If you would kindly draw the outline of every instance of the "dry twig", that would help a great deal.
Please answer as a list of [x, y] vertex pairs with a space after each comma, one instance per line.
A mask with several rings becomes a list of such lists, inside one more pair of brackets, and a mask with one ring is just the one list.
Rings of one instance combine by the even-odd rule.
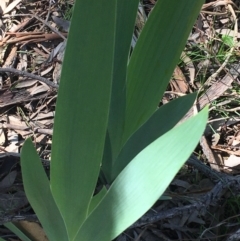
[[29, 78], [38, 80], [54, 88], [58, 88], [60, 86], [52, 82], [47, 79], [40, 76], [35, 75], [31, 73], [25, 72], [27, 71], [22, 71], [12, 68], [0, 68], [0, 72], [8, 72], [22, 76], [24, 76], [29, 77]]

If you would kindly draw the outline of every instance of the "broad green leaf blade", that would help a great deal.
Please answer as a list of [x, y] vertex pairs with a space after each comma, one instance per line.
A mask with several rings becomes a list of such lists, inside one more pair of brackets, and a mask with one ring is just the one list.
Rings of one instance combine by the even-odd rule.
[[[115, 32], [114, 57], [113, 62], [113, 79], [112, 86], [111, 103], [109, 117], [108, 129], [110, 140], [111, 140], [112, 158], [114, 160], [120, 150], [123, 132], [125, 118], [126, 98], [126, 76], [129, 53], [137, 11], [139, 0], [116, 0], [116, 14], [115, 21], [116, 23]], [[107, 161], [106, 166], [113, 164], [109, 160], [109, 158], [104, 161]]]
[[[14, 233], [23, 241], [31, 241], [31, 239], [30, 239], [17, 227], [12, 223], [8, 222], [10, 223], [5, 223], [4, 226], [6, 227]], [[1, 241], [1, 238], [0, 240]]]
[[106, 195], [107, 191], [106, 187], [104, 186], [99, 193], [94, 196], [93, 197], [90, 203], [89, 210], [88, 216], [91, 212], [92, 212], [95, 207], [99, 204], [105, 195]]
[[81, 224], [86, 218], [90, 201], [96, 184], [99, 173], [100, 165], [102, 158], [108, 120], [111, 90], [111, 86], [113, 75], [113, 63], [115, 36], [116, 0], [111, 1], [105, 0], [94, 0], [90, 1], [78, 0], [75, 3], [64, 60], [60, 85], [57, 102], [54, 126], [51, 166], [51, 186], [54, 197], [66, 224], [70, 239], [73, 238]]
[[0, 241], [6, 241], [4, 238], [3, 240], [0, 236]]
[[[208, 109], [206, 108], [196, 116], [191, 118], [182, 124], [177, 126], [168, 132], [148, 146], [134, 158], [115, 180], [107, 193], [99, 205], [93, 211], [80, 229], [74, 241], [90, 241], [94, 240], [103, 241], [108, 241], [113, 239], [117, 236], [144, 214], [163, 193], [174, 177], [195, 148], [205, 128], [207, 120]], [[104, 216], [104, 222], [101, 221]]]
[[153, 113], [156, 109], [158, 104], [161, 99], [180, 56], [194, 22], [204, 1], [202, 0], [177, 0], [167, 1], [159, 0], [156, 4], [145, 25], [131, 57], [127, 73], [127, 85], [126, 118], [124, 134], [124, 141], [126, 141]]
[[192, 106], [194, 102], [196, 97], [196, 93], [194, 93], [176, 99], [162, 106], [149, 118], [147, 122], [142, 125], [129, 139], [121, 151], [119, 155], [115, 161], [111, 173], [111, 183], [118, 175], [136, 155], [148, 145], [175, 126], [182, 118]]
[[24, 189], [27, 197], [30, 203], [42, 225], [50, 241], [51, 240], [68, 240], [67, 232], [61, 215], [53, 198], [50, 188], [50, 184], [37, 153], [30, 139], [27, 139], [24, 144], [21, 151], [21, 166], [23, 179]]

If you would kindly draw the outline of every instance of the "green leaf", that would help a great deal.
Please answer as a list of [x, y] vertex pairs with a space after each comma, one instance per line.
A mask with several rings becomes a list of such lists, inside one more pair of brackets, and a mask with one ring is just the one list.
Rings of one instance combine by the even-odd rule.
[[108, 158], [104, 160], [107, 161], [106, 166], [111, 165], [110, 160], [112, 159], [114, 160], [118, 153], [121, 147], [122, 138], [125, 118], [126, 100], [126, 75], [129, 53], [137, 11], [139, 0], [118, 0], [116, 2], [115, 33], [114, 56], [112, 87], [111, 102], [108, 127], [109, 137], [111, 141], [112, 157], [111, 159]]
[[6, 227], [14, 233], [23, 241], [31, 241], [31, 239], [30, 239], [17, 227], [12, 223], [8, 222], [10, 223], [5, 223], [4, 226]]
[[49, 181], [47, 177], [37, 153], [30, 139], [27, 139], [24, 144], [21, 151], [21, 166], [23, 179], [24, 189], [27, 197], [30, 203], [42, 225], [50, 241], [51, 240], [68, 240], [67, 232], [61, 215], [57, 207], [52, 195], [50, 188]]
[[109, 116], [108, 128], [108, 132], [106, 138], [103, 160], [102, 161], [102, 169], [107, 179], [111, 174], [111, 168], [113, 165], [113, 161], [119, 153], [122, 146], [122, 141], [125, 118], [126, 102], [126, 75], [129, 52], [136, 16], [139, 0], [131, 0], [133, 1], [125, 0], [117, 1], [116, 18], [115, 38], [114, 53], [114, 58], [112, 86], [111, 101]]
[[54, 126], [51, 166], [51, 186], [54, 197], [66, 224], [70, 239], [74, 237], [79, 227], [87, 216], [90, 203], [99, 173], [103, 152], [108, 121], [112, 80], [114, 68], [115, 37], [117, 5], [117, 1], [99, 0], [86, 1], [78, 0], [75, 3], [73, 17], [71, 23], [64, 60], [57, 102]]
[[100, 175], [101, 180], [104, 185], [109, 184], [111, 181], [112, 171], [114, 160], [113, 161], [112, 150], [110, 138], [109, 133], [107, 130], [106, 136], [104, 150]]
[[118, 175], [136, 155], [148, 145], [175, 126], [182, 118], [192, 106], [194, 102], [196, 97], [196, 93], [193, 93], [169, 102], [169, 103], [162, 106], [156, 111], [154, 113], [147, 122], [142, 125], [129, 139], [126, 144], [121, 151], [118, 157], [115, 161], [111, 173], [111, 177], [110, 181], [112, 182]]
[[234, 38], [228, 35], [222, 35], [222, 40], [224, 44], [230, 47], [233, 47], [235, 43], [234, 42]]
[[180, 54], [183, 49], [190, 31], [204, 1], [202, 0], [182, 0], [162, 1], [157, 1], [157, 2], [144, 27], [131, 57], [127, 73], [127, 90], [126, 113], [126, 125], [124, 131], [124, 142], [153, 114], [168, 84], [174, 69], [178, 62]]
[[[208, 115], [208, 109], [206, 108], [197, 115], [191, 118], [182, 124], [177, 126], [156, 140], [136, 156], [120, 174], [113, 183], [109, 190], [100, 203], [89, 216], [77, 234], [75, 241], [90, 241], [94, 240], [103, 241], [107, 241], [112, 240], [132, 224], [146, 212], [163, 193], [196, 146], [205, 128]], [[104, 222], [101, 221], [104, 216]]]
[[99, 204], [105, 195], [106, 195], [107, 191], [106, 187], [104, 186], [99, 193], [94, 196], [93, 197], [90, 204], [89, 209], [89, 215], [95, 207]]

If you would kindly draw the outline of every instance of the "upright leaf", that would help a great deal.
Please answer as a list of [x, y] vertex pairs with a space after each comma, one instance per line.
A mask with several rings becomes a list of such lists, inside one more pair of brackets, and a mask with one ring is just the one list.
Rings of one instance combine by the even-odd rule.
[[99, 173], [100, 165], [102, 158], [108, 120], [112, 79], [113, 75], [115, 32], [116, 22], [117, 0], [92, 0], [90, 1], [78, 0], [75, 3], [64, 60], [57, 102], [53, 136], [51, 174], [51, 186], [54, 197], [66, 224], [69, 234], [70, 240], [74, 237], [79, 227], [87, 216], [89, 204], [96, 184]]
[[[24, 188], [27, 197], [30, 203], [42, 225], [50, 241], [51, 240], [68, 240], [67, 232], [61, 215], [54, 200], [51, 192], [50, 187], [49, 181], [43, 168], [42, 164], [30, 139], [27, 139], [24, 144], [22, 148], [21, 155], [21, 164], [23, 180]], [[8, 228], [15, 228], [12, 225]]]
[[[207, 120], [208, 109], [206, 108], [196, 116], [191, 118], [182, 124], [174, 128], [148, 146], [134, 158], [115, 180], [107, 193], [97, 207], [93, 211], [80, 229], [74, 241], [90, 241], [94, 240], [103, 241], [108, 241], [113, 239], [144, 214], [149, 209], [165, 190], [178, 171], [190, 155], [193, 150], [196, 146], [205, 128]], [[101, 221], [104, 216], [104, 222]]]
[[145, 25], [135, 47], [129, 63], [127, 74], [127, 89], [126, 112], [126, 118], [124, 134], [124, 142], [153, 114], [166, 88], [175, 67], [179, 59], [180, 54], [185, 44], [190, 31], [195, 20], [204, 1], [202, 0], [172, 0], [170, 1], [158, 0]]
[[[108, 131], [111, 144], [112, 155], [112, 159], [114, 159], [120, 150], [123, 132], [125, 118], [126, 98], [126, 75], [129, 53], [134, 26], [139, 0], [117, 0], [116, 4], [115, 23], [115, 41], [114, 48], [113, 69], [112, 90], [111, 99], [111, 103], [109, 116]], [[111, 165], [108, 158], [104, 160], [107, 161], [107, 165]]]

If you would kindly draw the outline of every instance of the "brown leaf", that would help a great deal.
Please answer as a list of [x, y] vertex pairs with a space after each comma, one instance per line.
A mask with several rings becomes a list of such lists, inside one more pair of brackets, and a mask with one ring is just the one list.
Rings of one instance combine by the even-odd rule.
[[187, 84], [186, 79], [180, 68], [177, 65], [176, 67], [173, 74], [172, 80], [170, 81], [170, 85], [172, 89], [173, 92], [176, 92], [187, 93], [188, 89], [188, 85]]
[[36, 241], [48, 241], [47, 237], [44, 231], [41, 226], [37, 223], [25, 221], [19, 221], [21, 222], [14, 223], [20, 230], [27, 234], [28, 238], [29, 236], [31, 240]]

